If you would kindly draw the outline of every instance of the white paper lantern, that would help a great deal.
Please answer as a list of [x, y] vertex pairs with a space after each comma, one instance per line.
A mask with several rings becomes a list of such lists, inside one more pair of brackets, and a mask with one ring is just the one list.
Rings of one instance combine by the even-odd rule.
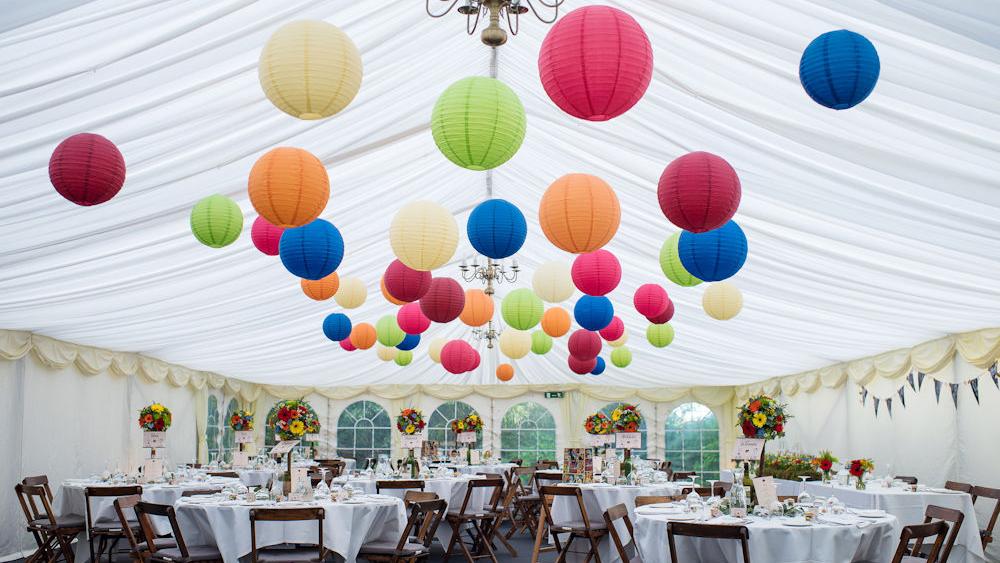
[[710, 285], [705, 291], [702, 297], [702, 303], [704, 311], [711, 317], [718, 320], [728, 320], [733, 318], [739, 314], [743, 305], [743, 301], [742, 294], [738, 287], [728, 282], [718, 282]]

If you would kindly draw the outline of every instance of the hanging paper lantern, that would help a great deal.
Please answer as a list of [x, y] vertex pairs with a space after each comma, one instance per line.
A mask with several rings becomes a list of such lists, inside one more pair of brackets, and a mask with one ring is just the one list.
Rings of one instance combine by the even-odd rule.
[[627, 343], [629, 335], [627, 328], [623, 330], [622, 336], [617, 339], [613, 341], [609, 341], [609, 345], [614, 348], [618, 348], [623, 346]]
[[555, 338], [562, 337], [568, 332], [571, 325], [571, 319], [569, 313], [564, 309], [560, 307], [552, 307], [545, 311], [542, 318], [541, 323], [542, 330], [550, 336]]
[[398, 325], [395, 316], [390, 314], [382, 317], [375, 324], [378, 342], [384, 346], [391, 347], [395, 347], [405, 339], [406, 335]]
[[543, 331], [536, 331], [531, 334], [532, 343], [531, 346], [531, 352], [538, 355], [543, 355], [549, 352], [553, 346], [553, 339]]
[[532, 343], [532, 338], [530, 332], [509, 328], [502, 331], [498, 340], [501, 353], [511, 359], [519, 359], [525, 357], [531, 349]]
[[571, 355], [568, 358], [568, 363], [570, 370], [579, 375], [589, 374], [597, 365], [597, 357], [581, 359]]
[[64, 139], [55, 149], [50, 157], [48, 169], [50, 181], [57, 192], [66, 199], [80, 206], [91, 206], [103, 203], [114, 197], [121, 189], [125, 181], [126, 169], [123, 155], [112, 142], [100, 135], [89, 133], [79, 133]]
[[514, 374], [514, 369], [512, 365], [508, 363], [502, 363], [497, 366], [496, 371], [496, 375], [497, 379], [503, 382], [509, 381], [513, 378]]
[[690, 274], [684, 267], [678, 254], [678, 244], [681, 233], [677, 232], [667, 239], [661, 247], [659, 258], [662, 271], [669, 280], [675, 284], [684, 287], [690, 287], [698, 285], [701, 281]]
[[343, 110], [355, 97], [361, 86], [363, 72], [360, 54], [349, 36], [336, 26], [320, 20], [300, 20], [285, 24], [272, 34], [261, 53], [258, 66], [259, 81], [266, 96], [281, 111], [303, 120], [314, 120], [329, 117]]
[[654, 284], [644, 284], [638, 288], [634, 294], [633, 303], [637, 311], [642, 315], [647, 317], [660, 315], [666, 310], [670, 302], [670, 299], [666, 291], [658, 285]]
[[421, 339], [420, 334], [405, 334], [404, 340], [395, 346], [398, 350], [408, 351], [412, 350], [418, 346]]
[[627, 367], [632, 362], [632, 352], [627, 348], [621, 347], [613, 349], [610, 356], [612, 364], [619, 368]]
[[572, 296], [574, 289], [571, 273], [571, 266], [561, 261], [551, 261], [543, 264], [535, 271], [532, 280], [532, 287], [536, 294], [546, 302], [555, 303], [564, 301]]
[[481, 357], [478, 350], [473, 349], [472, 361], [471, 364], [466, 371], [469, 372], [476, 370], [480, 365], [481, 361]]
[[370, 348], [375, 344], [377, 337], [376, 329], [370, 323], [359, 323], [353, 326], [349, 339], [356, 349], [366, 350]]
[[459, 317], [464, 307], [465, 295], [459, 283], [452, 278], [433, 278], [428, 290], [419, 302], [422, 311], [426, 317], [432, 321], [440, 323], [447, 323]]
[[595, 359], [596, 361], [595, 366], [590, 372], [590, 374], [595, 375], [599, 375], [603, 373], [606, 368], [606, 364], [604, 359], [599, 356]]
[[334, 296], [334, 298], [338, 305], [346, 309], [352, 309], [360, 307], [366, 301], [367, 293], [367, 289], [363, 281], [358, 278], [346, 276], [340, 279], [340, 285]]
[[524, 138], [526, 123], [525, 112], [520, 100], [511, 88], [496, 78], [475, 76], [462, 79], [454, 83], [443, 92], [435, 104], [431, 118], [432, 135], [436, 144], [443, 155], [455, 164], [467, 169], [479, 171], [492, 169], [506, 162], [517, 152]]
[[399, 366], [403, 367], [409, 365], [412, 361], [413, 356], [413, 352], [405, 349], [401, 349], [396, 353], [395, 363]]
[[324, 319], [322, 327], [324, 333], [327, 338], [333, 341], [341, 341], [349, 338], [352, 331], [352, 324], [349, 318], [345, 315], [341, 313], [334, 313], [329, 315]]
[[593, 252], [578, 255], [572, 264], [572, 278], [575, 285], [580, 291], [588, 295], [597, 296], [602, 296], [614, 290], [618, 285], [621, 279], [621, 266], [617, 258], [610, 252], [602, 248]]
[[620, 222], [620, 206], [616, 195], [611, 187], [600, 178], [586, 174], [566, 174], [551, 184], [542, 197], [539, 208], [539, 219], [543, 232], [552, 244], [565, 251], [578, 254], [595, 251], [605, 245], [614, 237]]
[[289, 272], [301, 278], [318, 280], [333, 273], [339, 267], [344, 255], [344, 242], [339, 230], [332, 224], [322, 219], [318, 219], [304, 226], [290, 229], [283, 233], [279, 247], [279, 253], [282, 263]]
[[408, 303], [419, 300], [428, 290], [432, 277], [431, 272], [415, 270], [407, 266], [397, 259], [388, 266], [383, 276], [384, 288], [389, 295], [397, 300]]
[[662, 348], [671, 344], [674, 338], [674, 329], [668, 322], [661, 324], [650, 324], [647, 328], [647, 339], [649, 343], [658, 348]]
[[466, 342], [462, 340], [453, 340], [446, 343], [442, 348], [440, 352], [441, 365], [449, 372], [453, 374], [460, 374], [469, 371], [475, 363], [475, 350]]
[[475, 289], [465, 290], [465, 297], [464, 306], [459, 318], [465, 324], [472, 327], [482, 326], [492, 319], [494, 311], [494, 305], [491, 297], [482, 290]]
[[675, 306], [672, 301], [668, 301], [667, 308], [660, 314], [656, 316], [646, 316], [647, 320], [654, 324], [661, 324], [671, 321], [675, 313]]
[[598, 333], [589, 331], [584, 329], [578, 329], [571, 334], [568, 343], [568, 349], [571, 356], [580, 359], [593, 359], [601, 352], [602, 342]]
[[685, 269], [702, 281], [720, 281], [735, 275], [744, 265], [748, 250], [746, 237], [741, 228], [733, 221], [729, 221], [721, 228], [703, 233], [681, 232], [678, 244], [678, 253]]
[[503, 300], [501, 306], [501, 312], [504, 320], [510, 327], [520, 330], [529, 330], [539, 323], [544, 311], [544, 305], [541, 299], [529, 288], [520, 288], [509, 293]]
[[880, 74], [880, 63], [878, 54], [874, 46], [866, 37], [848, 30], [837, 30], [822, 34], [813, 40], [804, 51], [800, 61], [799, 72], [800, 81], [807, 94], [817, 103], [829, 108], [839, 110], [851, 108], [865, 100], [875, 87]]
[[506, 258], [516, 253], [521, 247], [525, 241], [527, 230], [526, 220], [520, 210], [508, 201], [501, 199], [491, 199], [481, 203], [474, 208], [469, 217], [467, 224], [467, 233], [470, 242], [477, 252], [495, 260]]
[[377, 355], [380, 360], [388, 362], [389, 361], [393, 361], [396, 357], [399, 351], [399, 350], [394, 347], [387, 347], [380, 344], [376, 347], [377, 351]]
[[434, 338], [429, 344], [428, 351], [428, 356], [436, 363], [440, 363], [441, 361], [440, 355], [444, 345], [448, 343], [448, 340], [442, 337]]
[[606, 341], [610, 342], [618, 340], [624, 333], [625, 329], [623, 321], [618, 316], [614, 316], [609, 324], [599, 331], [600, 336]]
[[255, 247], [261, 252], [266, 255], [275, 256], [279, 254], [279, 244], [281, 235], [285, 229], [273, 225], [259, 215], [252, 224], [251, 233], [251, 239]]
[[329, 199], [329, 180], [326, 169], [318, 158], [303, 149], [287, 147], [278, 147], [266, 153], [257, 160], [250, 172], [248, 183], [248, 191], [251, 203], [259, 215], [275, 226], [289, 228], [302, 226], [318, 218], [326, 206]]
[[611, 322], [614, 316], [614, 311], [612, 303], [607, 297], [584, 295], [579, 298], [574, 307], [574, 317], [577, 323], [583, 328], [590, 331], [598, 331], [608, 326]]
[[420, 307], [419, 303], [409, 303], [402, 306], [397, 312], [396, 319], [399, 326], [406, 334], [421, 334], [429, 328], [431, 321], [423, 313]]
[[327, 300], [335, 295], [339, 289], [340, 283], [339, 276], [336, 272], [317, 280], [300, 279], [300, 286], [304, 294], [311, 299], [319, 301]]
[[348, 352], [353, 351], [357, 349], [350, 340], [349, 337], [339, 341], [341, 348]]
[[540, 48], [538, 63], [541, 82], [550, 99], [563, 111], [575, 117], [592, 121], [605, 121], [625, 113], [641, 99], [651, 81], [653, 66], [653, 52], [648, 38], [640, 25], [627, 13], [613, 7], [593, 5], [576, 9], [563, 16], [548, 32]]
[[708, 315], [713, 318], [719, 320], [728, 320], [733, 318], [738, 315], [742, 308], [743, 304], [742, 292], [735, 285], [725, 282], [721, 282], [710, 285], [705, 291], [702, 297], [702, 302], [703, 308]]
[[213, 248], [220, 248], [235, 242], [241, 233], [243, 225], [243, 215], [237, 203], [228, 197], [216, 194], [200, 200], [192, 209], [190, 216], [190, 229], [199, 242]]
[[380, 289], [383, 296], [389, 303], [400, 306], [406, 304], [406, 302], [395, 298], [392, 294], [389, 293], [386, 287], [384, 275], [380, 280]]
[[453, 256], [458, 242], [458, 229], [454, 217], [443, 207], [435, 203], [426, 201], [417, 201], [408, 204], [397, 212], [390, 225], [390, 242], [394, 253], [401, 262], [412, 269], [423, 271], [429, 271], [445, 265]]
[[711, 153], [699, 151], [686, 154], [672, 161], [663, 171], [658, 184], [658, 198], [661, 210], [670, 222], [684, 230], [699, 233], [719, 228], [735, 215], [741, 199], [741, 187], [737, 173], [726, 160]]

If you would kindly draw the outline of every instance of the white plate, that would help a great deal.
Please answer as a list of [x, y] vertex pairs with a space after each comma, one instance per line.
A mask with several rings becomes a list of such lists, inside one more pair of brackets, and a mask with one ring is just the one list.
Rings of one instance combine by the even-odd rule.
[[812, 526], [811, 522], [805, 520], [795, 519], [790, 520], [786, 520], [782, 522], [783, 525], [793, 527], [805, 527]]

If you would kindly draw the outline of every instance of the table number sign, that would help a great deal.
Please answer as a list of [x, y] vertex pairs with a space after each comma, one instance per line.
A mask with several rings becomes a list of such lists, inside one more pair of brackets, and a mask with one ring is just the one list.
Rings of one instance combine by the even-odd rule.
[[481, 460], [481, 454], [479, 450], [472, 450], [470, 453], [470, 465], [475, 465], [480, 464]]
[[274, 456], [279, 456], [287, 454], [296, 446], [299, 444], [299, 440], [282, 440], [272, 448], [271, 453]]
[[244, 451], [234, 451], [233, 454], [233, 459], [232, 463], [233, 467], [246, 467], [250, 465], [249, 458], [249, 453]]
[[769, 508], [773, 504], [778, 501], [775, 484], [772, 476], [756, 477], [752, 481], [759, 505]]
[[476, 443], [476, 432], [461, 432], [457, 434], [457, 443]]
[[150, 431], [142, 432], [143, 436], [143, 448], [165, 448], [165, 440], [166, 432]]
[[142, 467], [143, 473], [143, 480], [148, 483], [161, 479], [163, 476], [163, 461], [160, 459], [150, 459], [145, 461]]
[[587, 444], [592, 447], [604, 447], [607, 443], [607, 435], [601, 435], [587, 434]]
[[593, 473], [596, 474], [603, 473], [604, 465], [604, 459], [599, 456], [594, 457], [592, 462], [593, 464]]
[[239, 444], [254, 443], [253, 431], [235, 431], [235, 443]]
[[623, 449], [637, 449], [641, 448], [641, 433], [635, 432], [628, 432], [624, 433], [615, 433], [616, 443], [616, 448]]
[[295, 491], [299, 490], [300, 483], [305, 483], [307, 486], [310, 482], [308, 475], [308, 468], [304, 467], [293, 467], [291, 474], [291, 488], [292, 494], [289, 496], [294, 500], [306, 501], [313, 500], [312, 498], [295, 498]]
[[732, 459], [737, 460], [756, 460], [760, 458], [764, 447], [765, 440], [752, 438], [737, 438], [734, 446]]
[[419, 435], [405, 435], [401, 436], [402, 446], [403, 449], [420, 449], [422, 445], [423, 441], [422, 436], [418, 434]]

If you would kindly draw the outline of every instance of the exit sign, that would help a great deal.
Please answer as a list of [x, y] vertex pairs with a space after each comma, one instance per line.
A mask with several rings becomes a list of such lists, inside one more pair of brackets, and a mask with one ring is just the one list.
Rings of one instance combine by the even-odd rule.
[[559, 399], [564, 398], [564, 392], [560, 391], [556, 391], [552, 392], [545, 392], [544, 395], [546, 399]]

